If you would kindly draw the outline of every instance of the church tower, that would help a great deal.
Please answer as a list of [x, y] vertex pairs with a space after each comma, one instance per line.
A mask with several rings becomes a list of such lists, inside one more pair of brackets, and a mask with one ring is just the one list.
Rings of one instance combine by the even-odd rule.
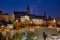
[[30, 12], [30, 8], [28, 3], [26, 11], [28, 15]]

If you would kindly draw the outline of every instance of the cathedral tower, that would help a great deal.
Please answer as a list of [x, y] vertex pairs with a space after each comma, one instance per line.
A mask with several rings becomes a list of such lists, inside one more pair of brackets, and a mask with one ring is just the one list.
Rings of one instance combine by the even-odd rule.
[[30, 8], [28, 3], [26, 11], [28, 15], [30, 12]]

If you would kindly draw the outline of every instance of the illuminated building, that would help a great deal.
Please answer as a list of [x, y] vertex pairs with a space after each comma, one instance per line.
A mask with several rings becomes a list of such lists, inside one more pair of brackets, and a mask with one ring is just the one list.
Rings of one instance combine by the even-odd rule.
[[0, 12], [0, 24], [5, 24], [9, 23], [9, 21], [10, 15], [7, 13]]
[[25, 20], [29, 20], [29, 16], [24, 15], [26, 16], [21, 16], [21, 21]]
[[40, 23], [40, 27], [43, 23], [43, 19], [33, 19], [31, 20], [35, 23], [33, 24], [39, 25]]
[[[44, 10], [44, 15], [39, 15], [31, 14], [30, 12], [30, 8], [28, 4], [26, 11], [14, 11], [15, 19], [16, 20], [20, 21], [18, 20], [22, 21], [20, 22], [25, 21], [25, 23], [26, 25], [26, 23], [29, 24], [29, 20], [30, 22], [31, 23], [37, 25], [43, 26], [46, 27], [47, 20], [46, 15], [46, 10]], [[28, 21], [26, 22], [26, 19]]]
[[58, 18], [54, 18], [56, 19], [56, 23], [57, 27], [60, 27], [60, 17], [56, 17]]
[[3, 21], [9, 22], [10, 15], [6, 13], [7, 14], [0, 14], [0, 20], [5, 20]]
[[21, 11], [14, 11], [15, 19], [20, 19], [22, 17], [20, 16], [24, 16], [28, 14], [27, 13], [23, 11], [19, 12]]
[[46, 11], [45, 9], [44, 11], [44, 15], [35, 15], [31, 17], [32, 21], [36, 24], [40, 26], [46, 27], [47, 25], [46, 26], [47, 22]]
[[23, 16], [31, 14], [30, 13], [30, 8], [28, 4], [26, 11], [14, 11], [15, 19], [20, 19], [22, 15]]
[[53, 17], [52, 19], [49, 15], [48, 20], [48, 26], [49, 28], [56, 27], [56, 21]]

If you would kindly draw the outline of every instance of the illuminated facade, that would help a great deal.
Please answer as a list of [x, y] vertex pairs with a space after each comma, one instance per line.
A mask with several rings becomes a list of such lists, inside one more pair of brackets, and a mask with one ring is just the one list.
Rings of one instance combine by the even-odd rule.
[[56, 23], [57, 27], [60, 27], [60, 17], [57, 17], [56, 19]]
[[49, 15], [48, 20], [48, 26], [49, 28], [56, 27], [56, 21], [53, 17], [52, 19]]
[[[25, 21], [27, 18], [28, 22], [27, 20], [28, 24], [32, 24], [43, 26], [47, 27], [46, 26], [47, 19], [46, 16], [46, 10], [44, 10], [44, 15], [39, 15], [31, 14], [30, 12], [30, 8], [28, 4], [26, 11], [27, 12], [23, 11], [19, 12], [21, 11], [14, 11], [15, 19], [16, 21], [17, 19], [21, 21], [22, 22], [24, 21], [27, 22]], [[31, 23], [29, 23], [29, 22], [30, 22]]]
[[9, 22], [10, 16], [8, 13], [5, 13], [5, 14], [1, 12], [0, 17], [0, 22], [1, 20], [2, 24], [7, 23]]
[[43, 19], [32, 19], [33, 22], [37, 25], [43, 25]]
[[[13, 25], [15, 21], [18, 20], [16, 27], [18, 25], [20, 26], [22, 24], [30, 25], [31, 24], [40, 26], [45, 27], [56, 27], [56, 25], [59, 26], [60, 24], [60, 19], [56, 18], [56, 19], [49, 17], [48, 19], [46, 16], [46, 10], [44, 10], [44, 15], [38, 15], [32, 14], [30, 13], [30, 9], [29, 4], [26, 9], [26, 11], [14, 11], [14, 14], [12, 16], [8, 15], [9, 14], [3, 14], [2, 10], [1, 12], [0, 10], [0, 23], [2, 24], [1, 20], [2, 21], [4, 21], [8, 23], [11, 22], [9, 21], [13, 22]], [[13, 18], [10, 20], [11, 16]], [[18, 23], [18, 22], [19, 22], [20, 23]]]

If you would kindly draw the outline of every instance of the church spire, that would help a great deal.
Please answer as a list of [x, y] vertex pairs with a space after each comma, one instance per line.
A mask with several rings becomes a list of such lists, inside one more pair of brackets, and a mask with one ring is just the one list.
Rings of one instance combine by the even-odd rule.
[[46, 9], [44, 9], [44, 15], [46, 18]]
[[30, 12], [30, 7], [28, 3], [26, 11], [28, 15]]

